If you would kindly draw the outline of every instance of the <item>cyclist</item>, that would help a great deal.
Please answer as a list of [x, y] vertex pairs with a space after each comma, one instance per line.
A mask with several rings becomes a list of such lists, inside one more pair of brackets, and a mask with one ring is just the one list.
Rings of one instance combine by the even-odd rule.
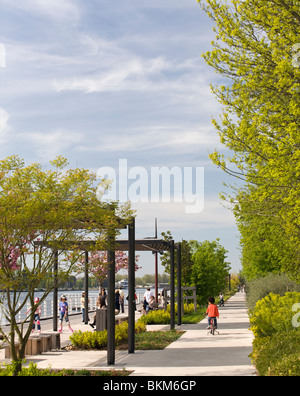
[[222, 306], [223, 305], [224, 307], [224, 298], [222, 290], [219, 294], [219, 298], [220, 300], [219, 305]]
[[210, 328], [211, 320], [214, 319], [214, 326], [217, 330], [217, 318], [219, 318], [219, 312], [217, 306], [213, 303], [215, 303], [215, 298], [213, 297], [209, 297], [208, 300], [209, 305], [208, 306], [206, 313], [208, 316], [208, 325], [207, 329], [209, 329]]

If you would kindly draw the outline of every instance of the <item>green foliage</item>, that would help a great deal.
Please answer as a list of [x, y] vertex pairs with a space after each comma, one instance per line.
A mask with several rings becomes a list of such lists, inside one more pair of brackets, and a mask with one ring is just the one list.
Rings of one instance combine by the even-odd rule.
[[[89, 331], [83, 332], [79, 330], [74, 332], [70, 337], [70, 340], [75, 348], [87, 350], [96, 349], [102, 349], [106, 348], [107, 344], [107, 330], [99, 331]], [[128, 339], [128, 322], [123, 321], [120, 325], [116, 325], [115, 330], [115, 336], [116, 346]], [[146, 331], [146, 327], [143, 322], [137, 321], [135, 325], [135, 332], [138, 333]]]
[[[196, 286], [197, 294], [197, 302], [199, 305], [206, 303], [208, 296], [217, 296], [221, 290], [225, 290], [227, 286], [227, 278], [229, 273], [230, 267], [228, 262], [226, 262], [226, 256], [227, 252], [223, 246], [219, 242], [219, 238], [214, 241], [209, 241], [199, 242], [194, 240], [188, 241], [183, 241], [181, 245], [182, 263], [182, 284], [186, 286]], [[170, 254], [168, 252], [163, 255], [162, 263], [165, 267], [167, 272], [169, 271], [170, 261]], [[161, 235], [168, 241], [172, 239], [171, 231], [166, 232]], [[177, 260], [177, 255], [175, 255], [175, 272], [176, 272]], [[175, 281], [177, 278], [176, 274], [175, 275]]]
[[[17, 376], [36, 376], [34, 377], [41, 376], [53, 376], [56, 374], [49, 369], [38, 369], [36, 364], [32, 362], [30, 362], [28, 367], [22, 367], [22, 368], [19, 372], [18, 370]], [[5, 365], [0, 368], [0, 376], [15, 376], [16, 372], [15, 362], [13, 362], [10, 364]]]
[[148, 324], [169, 324], [170, 322], [170, 312], [162, 310], [158, 310], [154, 311], [150, 311], [147, 315], [143, 315], [139, 320], [140, 321], [143, 323]]
[[219, 244], [218, 239], [215, 241], [209, 241], [199, 242], [195, 241], [191, 242], [193, 265], [191, 275], [191, 284], [197, 287], [197, 301], [200, 305], [206, 303], [208, 297], [213, 296], [217, 296], [221, 290], [225, 289], [227, 284], [227, 277], [230, 269], [229, 265], [226, 261], [226, 256], [227, 250]]
[[[181, 244], [181, 281], [183, 286], [189, 286], [191, 281], [190, 278], [191, 270], [193, 266], [192, 253], [191, 249], [190, 242], [182, 239]], [[161, 258], [161, 264], [165, 267], [165, 271], [170, 274], [170, 252], [166, 251], [168, 252], [164, 252]], [[161, 234], [165, 241], [169, 241], [173, 239], [171, 232], [168, 231]], [[174, 258], [175, 270], [175, 277], [176, 279], [177, 265], [177, 254]]]
[[271, 293], [263, 299], [258, 301], [255, 307], [250, 314], [250, 320], [251, 328], [255, 336], [259, 338], [262, 337], [269, 337], [276, 333], [281, 332], [289, 331], [293, 330], [292, 320], [294, 313], [292, 309], [293, 305], [300, 302], [300, 293], [296, 292], [288, 292], [283, 296]]
[[[121, 371], [111, 370], [113, 371], [101, 371], [95, 370], [91, 371], [86, 369], [78, 370], [67, 369], [59, 370], [55, 370], [50, 367], [46, 369], [39, 369], [36, 363], [30, 362], [28, 366], [23, 366], [21, 370], [18, 372], [17, 376], [35, 376], [33, 377], [42, 376], [57, 376], [61, 377], [70, 376], [128, 376], [131, 372], [123, 370]], [[13, 363], [0, 366], [0, 376], [15, 376], [15, 366], [14, 361]]]
[[135, 340], [136, 344], [136, 349], [141, 350], [161, 350], [167, 347], [171, 343], [177, 340], [185, 331], [168, 330], [170, 331], [162, 330], [164, 331], [151, 331], [144, 333], [140, 333], [136, 336]]
[[295, 329], [288, 332], [282, 332], [275, 334], [271, 337], [266, 337], [258, 343], [254, 344], [256, 368], [261, 376], [300, 376], [300, 332]]
[[[68, 162], [63, 157], [59, 157], [51, 163], [54, 169], [44, 170], [40, 164], [35, 163], [28, 166], [17, 156], [12, 156], [0, 161], [0, 288], [5, 296], [6, 304], [1, 306], [5, 318], [11, 326], [8, 338], [17, 372], [21, 369], [26, 344], [32, 327], [33, 319], [37, 306], [34, 302], [34, 292], [43, 279], [43, 285], [46, 289], [40, 300], [39, 305], [54, 288], [68, 279], [80, 254], [78, 247], [79, 241], [90, 237], [97, 242], [97, 249], [104, 244], [109, 233], [117, 234], [117, 230], [121, 225], [115, 214], [115, 210], [120, 209], [125, 222], [132, 213], [129, 207], [123, 209], [119, 208], [117, 203], [111, 205], [113, 210], [107, 210], [107, 205], [99, 201], [97, 195], [96, 174], [85, 169], [64, 169]], [[25, 332], [24, 323], [17, 323], [18, 313], [29, 305], [30, 309], [28, 316], [29, 322]], [[71, 258], [66, 258], [65, 252], [61, 247], [61, 242], [72, 241], [74, 252]], [[57, 272], [53, 274], [53, 264], [57, 262]], [[42, 241], [47, 247], [36, 243]], [[18, 341], [20, 348], [14, 348]], [[99, 186], [106, 184], [101, 180]]]
[[[148, 314], [141, 317], [138, 322], [141, 322], [147, 324], [170, 324], [170, 305], [167, 306], [167, 311], [161, 310], [150, 311]], [[184, 304], [184, 315], [182, 319], [183, 323], [198, 323], [205, 316], [206, 308], [198, 308], [196, 312], [194, 312], [194, 304]], [[177, 304], [175, 304], [175, 314], [177, 314]]]
[[299, 330], [295, 325], [297, 321], [295, 321], [295, 311], [293, 307], [300, 302], [300, 293], [294, 292], [288, 292], [282, 296], [271, 293], [263, 299], [258, 301], [250, 316], [251, 329], [255, 336], [253, 343], [253, 351], [251, 355], [253, 360], [260, 375], [279, 375], [288, 376], [300, 374], [300, 363], [299, 359], [300, 353], [300, 334]]
[[242, 235], [243, 259], [247, 277], [255, 277], [271, 272], [285, 271], [299, 281], [300, 267], [300, 190], [299, 186], [300, 176], [300, 122], [300, 65], [298, 61], [299, 50], [294, 46], [299, 44], [300, 26], [300, 13], [299, 3], [289, 0], [234, 0], [226, 2], [213, 0], [198, 0], [207, 14], [213, 21], [216, 38], [212, 43], [212, 49], [204, 54], [205, 61], [222, 76], [221, 85], [212, 87], [213, 92], [224, 108], [219, 120], [212, 120], [222, 142], [233, 154], [229, 159], [217, 152], [212, 153], [210, 157], [215, 164], [230, 174], [242, 179], [245, 183], [243, 189], [232, 188], [232, 196], [228, 198], [232, 204]]
[[278, 295], [282, 296], [288, 291], [296, 291], [300, 292], [300, 285], [296, 284], [287, 277], [287, 275], [281, 273], [276, 275], [271, 273], [265, 277], [254, 279], [247, 283], [247, 304], [250, 310], [254, 308], [257, 302], [265, 297], [270, 293], [278, 294]]
[[103, 349], [107, 344], [107, 330], [104, 330], [100, 332], [95, 332], [89, 331], [83, 332], [79, 330], [80, 331], [76, 331], [70, 336], [70, 340], [74, 346], [75, 347], [79, 349], [88, 349], [86, 350], [95, 349]]
[[207, 306], [206, 306], [199, 308], [198, 306], [196, 313], [194, 310], [186, 313], [184, 315], [182, 318], [182, 323], [185, 324], [196, 324], [200, 322], [201, 320], [205, 318], [206, 314]]
[[[141, 277], [136, 277], [135, 280], [136, 285], [141, 285], [143, 286], [156, 283], [155, 282], [155, 274], [146, 274]], [[158, 283], [169, 283], [170, 278], [169, 275], [169, 274], [164, 273], [162, 274], [157, 274], [158, 278]], [[116, 281], [119, 281], [124, 278], [124, 275], [122, 274], [116, 274]]]

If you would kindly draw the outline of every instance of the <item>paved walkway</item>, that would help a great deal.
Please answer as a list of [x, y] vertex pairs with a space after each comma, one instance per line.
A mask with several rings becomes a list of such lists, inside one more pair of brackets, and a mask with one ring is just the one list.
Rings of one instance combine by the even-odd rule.
[[[225, 307], [220, 308], [220, 318], [218, 323], [219, 335], [211, 336], [206, 329], [207, 319], [195, 325], [183, 325], [176, 328], [186, 331], [180, 338], [161, 351], [137, 351], [133, 354], [129, 354], [125, 351], [116, 351], [115, 366], [107, 366], [107, 351], [68, 351], [64, 350], [48, 352], [38, 356], [33, 356], [27, 359], [37, 363], [39, 367], [46, 368], [50, 366], [54, 368], [107, 369], [113, 368], [119, 370], [124, 369], [133, 371], [132, 376], [205, 376], [209, 375], [216, 376], [222, 375], [237, 376], [248, 376], [255, 375], [255, 369], [248, 356], [252, 350], [251, 345], [253, 336], [249, 328], [249, 321], [245, 304], [245, 293], [237, 293], [226, 302]], [[90, 326], [77, 323], [71, 317], [71, 322], [74, 329], [90, 330]], [[62, 338], [62, 344], [66, 343], [69, 336], [69, 332], [66, 326]], [[149, 326], [149, 330], [154, 329], [169, 328], [169, 326]]]

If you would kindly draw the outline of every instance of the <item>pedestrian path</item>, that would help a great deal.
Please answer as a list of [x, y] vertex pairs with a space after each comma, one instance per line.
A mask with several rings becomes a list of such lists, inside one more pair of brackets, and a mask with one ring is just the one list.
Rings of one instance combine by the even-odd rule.
[[255, 369], [251, 364], [250, 358], [248, 356], [252, 349], [252, 334], [249, 329], [249, 321], [245, 304], [245, 297], [244, 293], [238, 293], [229, 300], [224, 307], [220, 307], [219, 335], [211, 336], [206, 329], [207, 325], [207, 319], [205, 319], [197, 325], [183, 325], [176, 328], [186, 331], [184, 335], [170, 345], [163, 351], [137, 351], [134, 356], [125, 356], [119, 352], [116, 356], [116, 360], [121, 365], [123, 362], [125, 368], [134, 370], [133, 375], [157, 376], [161, 375], [178, 376], [205, 376], [230, 375], [234, 376], [241, 375], [255, 375]]
[[[206, 329], [207, 325], [207, 318], [198, 324], [178, 326], [175, 328], [186, 331], [180, 338], [161, 351], [137, 351], [133, 354], [129, 354], [125, 351], [116, 351], [115, 366], [107, 366], [107, 351], [71, 351], [63, 350], [55, 352], [50, 352], [37, 356], [32, 356], [29, 360], [35, 362], [39, 367], [44, 368], [51, 366], [52, 368], [89, 369], [112, 369], [120, 370], [124, 369], [133, 371], [132, 376], [218, 376], [222, 375], [237, 376], [248, 376], [255, 375], [255, 369], [248, 356], [252, 349], [251, 345], [253, 336], [250, 330], [244, 293], [237, 293], [226, 302], [224, 307], [219, 308], [220, 318], [218, 324], [219, 335], [211, 336]], [[73, 329], [90, 330], [90, 327], [81, 323], [73, 323]], [[67, 327], [62, 336], [62, 341], [70, 336]], [[168, 329], [169, 326], [162, 326]]]

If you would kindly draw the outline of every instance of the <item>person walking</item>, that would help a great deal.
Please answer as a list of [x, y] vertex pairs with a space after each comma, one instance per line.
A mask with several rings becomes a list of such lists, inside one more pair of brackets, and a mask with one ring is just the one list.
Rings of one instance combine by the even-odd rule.
[[59, 304], [60, 324], [60, 329], [58, 330], [61, 334], [63, 330], [63, 321], [65, 318], [65, 320], [68, 325], [69, 330], [73, 333], [73, 331], [71, 327], [68, 315], [68, 306], [67, 299], [65, 295], [62, 295], [60, 300], [61, 300]]
[[[38, 334], [42, 333], [41, 332], [41, 328], [40, 321], [41, 317], [42, 309], [40, 305], [39, 304], [34, 314], [34, 319], [32, 329], [32, 333], [34, 333], [36, 324], [37, 322], [37, 326]], [[40, 300], [37, 296], [34, 300], [35, 305], [39, 303]], [[26, 311], [26, 314], [31, 311], [31, 308]]]
[[[85, 322], [85, 292], [82, 292], [81, 302], [82, 316], [82, 322]], [[90, 303], [90, 301], [88, 298], [88, 303]], [[89, 317], [88, 316], [88, 321], [90, 321]]]

